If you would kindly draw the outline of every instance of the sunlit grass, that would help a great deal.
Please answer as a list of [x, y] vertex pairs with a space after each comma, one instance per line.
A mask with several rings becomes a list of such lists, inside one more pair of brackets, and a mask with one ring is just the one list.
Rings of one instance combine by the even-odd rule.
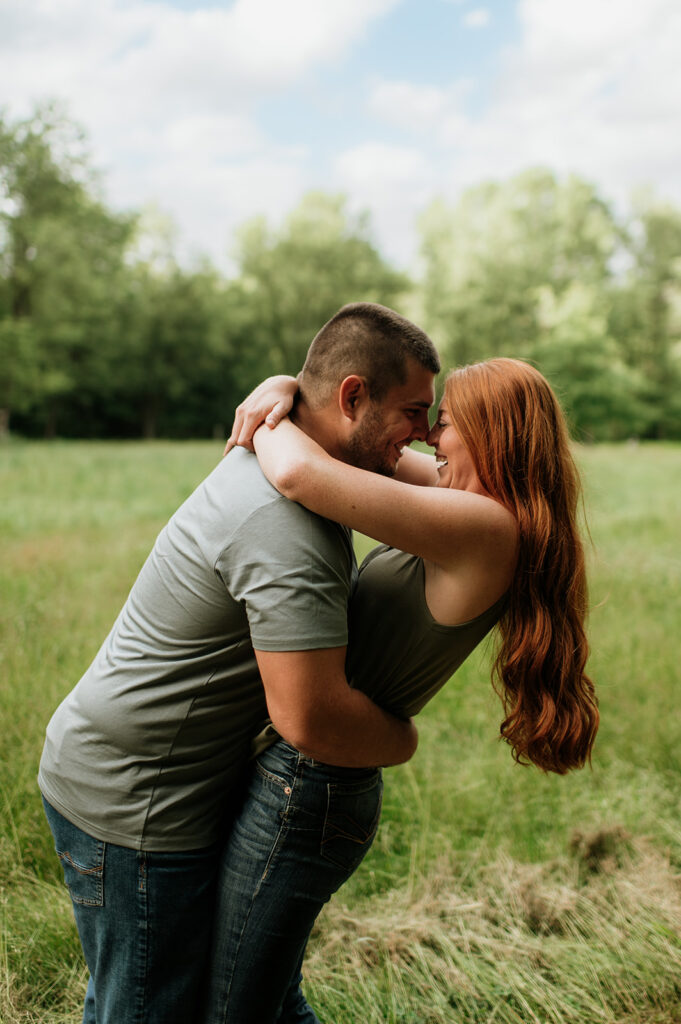
[[[489, 652], [476, 653], [420, 717], [420, 746], [412, 763], [386, 773], [385, 812], [378, 838], [366, 862], [329, 909], [311, 946], [309, 986], [322, 1019], [340, 1024], [539, 1021], [560, 1024], [668, 1024], [681, 1018], [679, 886], [681, 859], [681, 716], [677, 714], [680, 654], [679, 597], [681, 590], [681, 447], [668, 445], [579, 448], [591, 533], [591, 670], [600, 694], [602, 723], [592, 768], [561, 779], [514, 766], [508, 748], [497, 740], [500, 709], [489, 684]], [[74, 684], [99, 646], [163, 522], [221, 456], [216, 444], [12, 444], [0, 449], [0, 704], [4, 747], [0, 762], [0, 1022], [77, 1022], [84, 981], [79, 949], [34, 781], [46, 722], [58, 701]], [[613, 856], [591, 873], [570, 846], [575, 834], [603, 834], [616, 836]], [[549, 924], [554, 909], [563, 923]]]

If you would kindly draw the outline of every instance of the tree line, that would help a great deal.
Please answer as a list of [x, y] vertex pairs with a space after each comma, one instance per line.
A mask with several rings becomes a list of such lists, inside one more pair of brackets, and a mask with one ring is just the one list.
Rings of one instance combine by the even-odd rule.
[[51, 106], [17, 122], [0, 115], [0, 436], [10, 429], [30, 436], [113, 437], [200, 437], [222, 433], [241, 397], [268, 373], [297, 372], [316, 329], [345, 301], [375, 300], [404, 312], [431, 333], [447, 367], [503, 354], [530, 359], [549, 377], [561, 397], [576, 437], [592, 439], [681, 438], [681, 210], [641, 191], [626, 212], [616, 211], [591, 183], [575, 176], [560, 181], [548, 170], [531, 169], [508, 180], [481, 184], [466, 191], [455, 204], [435, 199], [419, 218], [420, 266], [414, 278], [391, 267], [371, 242], [368, 217], [351, 214], [344, 196], [308, 193], [278, 229], [258, 217], [244, 224], [236, 240], [235, 273], [227, 277], [207, 261], [184, 267], [174, 253], [172, 225], [158, 212], [120, 213], [107, 208], [81, 131]]

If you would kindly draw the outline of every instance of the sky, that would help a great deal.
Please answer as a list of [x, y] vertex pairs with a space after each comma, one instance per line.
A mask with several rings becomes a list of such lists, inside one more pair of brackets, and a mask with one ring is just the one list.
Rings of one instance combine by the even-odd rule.
[[310, 189], [346, 194], [351, 211], [369, 210], [372, 241], [398, 267], [413, 268], [418, 254], [417, 216], [436, 195], [454, 202], [463, 189], [485, 180], [502, 180], [529, 166], [546, 166], [562, 177], [574, 172], [593, 182], [605, 197], [623, 209], [638, 186], [651, 186], [657, 194], [681, 205], [681, 2], [675, 0], [162, 0], [0, 0], [0, 107], [9, 119], [28, 115], [36, 103], [56, 98], [87, 131], [94, 165], [101, 170], [105, 200], [116, 209], [139, 209], [154, 203], [177, 223], [179, 252], [185, 261], [203, 253], [228, 270], [235, 250], [235, 228], [259, 213], [276, 227]]

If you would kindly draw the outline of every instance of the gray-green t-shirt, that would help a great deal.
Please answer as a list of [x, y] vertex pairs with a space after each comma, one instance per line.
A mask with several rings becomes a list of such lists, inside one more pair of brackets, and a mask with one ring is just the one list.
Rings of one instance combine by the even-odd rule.
[[58, 708], [48, 726], [38, 781], [44, 797], [68, 819], [95, 837], [129, 847], [159, 851], [198, 848], [214, 841], [250, 750], [250, 742], [267, 718], [264, 693], [253, 651], [311, 650], [347, 644], [347, 603], [357, 570], [349, 531], [285, 499], [265, 480], [254, 455], [237, 448], [221, 463], [180, 508], [160, 534], [114, 626], [86, 673]]
[[[401, 717], [416, 715], [446, 683], [468, 656], [496, 624], [506, 607], [506, 594], [479, 616], [459, 625], [445, 625], [436, 621], [428, 608], [425, 593], [425, 567], [422, 558], [381, 544], [368, 554], [359, 570], [359, 579], [351, 598], [349, 616], [349, 640], [345, 668], [349, 684], [361, 690], [379, 705]], [[253, 750], [257, 755], [279, 738], [271, 723], [254, 739]]]
[[425, 594], [425, 568], [422, 558], [381, 544], [367, 556], [360, 569], [359, 581], [351, 599], [349, 616], [350, 638], [345, 666], [348, 680], [383, 707], [401, 716], [415, 716], [443, 686], [499, 620], [507, 603], [505, 595], [483, 613], [465, 623], [452, 626], [436, 622], [428, 607]]

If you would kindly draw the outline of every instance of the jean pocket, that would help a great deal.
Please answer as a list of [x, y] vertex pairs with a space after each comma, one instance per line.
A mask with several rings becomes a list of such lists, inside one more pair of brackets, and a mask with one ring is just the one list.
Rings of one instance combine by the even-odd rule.
[[[271, 771], [257, 759], [254, 764], [254, 773], [262, 780], [289, 795], [295, 778], [286, 775], [284, 771]], [[253, 789], [253, 781], [251, 781], [250, 789]]]
[[89, 835], [70, 822], [44, 801], [45, 809], [55, 842], [55, 848], [63, 870], [65, 883], [74, 903], [91, 906], [102, 906], [104, 902], [103, 895], [104, 867], [106, 843]]
[[378, 770], [374, 776], [357, 783], [327, 783], [327, 810], [322, 835], [320, 852], [322, 857], [348, 872], [354, 871], [369, 850], [377, 831], [381, 810], [383, 786], [381, 774]]

